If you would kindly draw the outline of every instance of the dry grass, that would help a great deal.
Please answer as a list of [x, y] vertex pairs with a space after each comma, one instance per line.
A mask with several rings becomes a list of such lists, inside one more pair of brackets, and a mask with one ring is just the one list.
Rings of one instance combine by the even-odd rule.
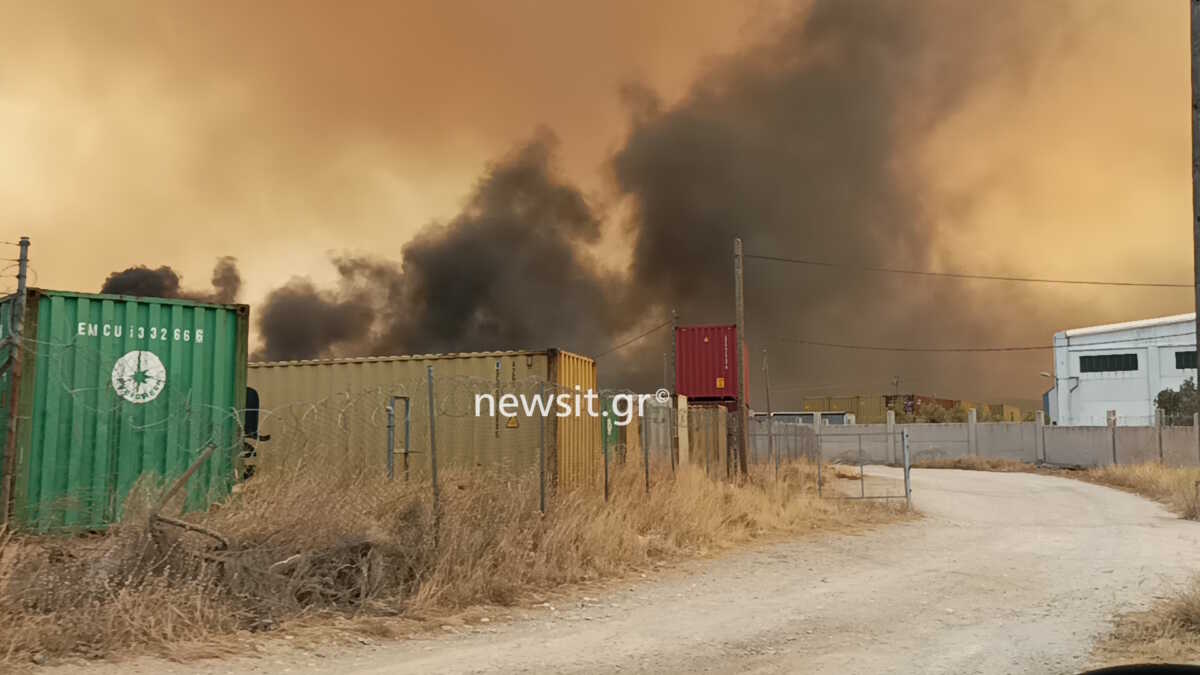
[[1161, 600], [1149, 611], [1125, 615], [1119, 619], [1112, 634], [1098, 648], [1099, 659], [1108, 664], [1156, 662], [1173, 663], [1194, 663], [1200, 661], [1200, 577], [1196, 577], [1175, 595]]
[[[1113, 632], [1098, 650], [1099, 656], [1107, 663], [1142, 662], [1200, 662], [1200, 576], [1168, 597], [1160, 599], [1149, 611], [1126, 615], [1119, 619]], [[1160, 501], [1182, 518], [1200, 520], [1200, 498], [1197, 493], [1197, 483], [1200, 479], [1200, 469], [1167, 467], [1156, 463], [1111, 466], [1076, 472], [1084, 480], [1127, 490]]]
[[1200, 497], [1197, 485], [1200, 480], [1200, 468], [1174, 468], [1155, 463], [1110, 466], [1079, 471], [1081, 478], [1097, 483], [1128, 490], [1161, 502], [1183, 518], [1194, 520], [1200, 519]]
[[1030, 472], [1036, 470], [1034, 465], [1013, 460], [990, 458], [975, 456], [965, 456], [956, 458], [937, 458], [920, 460], [912, 464], [912, 468], [953, 469], [1004, 472]]
[[1001, 472], [1031, 472], [1072, 478], [1126, 490], [1159, 501], [1183, 518], [1200, 521], [1200, 468], [1172, 468], [1155, 462], [1131, 465], [1118, 465], [1087, 469], [1061, 469], [1044, 467], [1012, 460], [967, 456], [956, 458], [922, 460], [913, 464], [913, 468], [959, 469]]
[[[227, 551], [202, 534], [148, 527], [148, 499], [132, 499], [125, 518], [105, 536], [62, 538], [0, 537], [0, 666], [68, 655], [95, 657], [142, 651], [178, 658], [185, 646], [231, 645], [228, 636], [318, 620], [383, 617], [406, 621], [430, 620], [477, 605], [513, 605], [537, 592], [572, 583], [616, 576], [657, 560], [706, 553], [768, 534], [851, 528], [894, 516], [894, 506], [818, 499], [814, 465], [788, 465], [778, 482], [755, 476], [742, 487], [710, 481], [698, 471], [656, 472], [652, 492], [645, 494], [640, 465], [616, 470], [610, 504], [591, 491], [555, 495], [546, 515], [539, 514], [535, 480], [451, 473], [443, 477], [441, 507], [435, 514], [429, 482], [392, 482], [360, 472], [328, 470], [332, 463], [299, 461], [261, 473], [241, 492], [207, 513], [187, 517], [228, 537]], [[364, 630], [381, 631], [372, 621], [359, 621]]]

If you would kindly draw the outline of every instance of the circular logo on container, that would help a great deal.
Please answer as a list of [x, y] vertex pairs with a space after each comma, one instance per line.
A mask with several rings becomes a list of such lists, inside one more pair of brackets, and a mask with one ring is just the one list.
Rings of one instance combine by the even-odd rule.
[[166, 370], [162, 362], [154, 353], [147, 351], [132, 351], [117, 359], [112, 372], [112, 387], [125, 400], [138, 404], [150, 402], [157, 397], [165, 386]]

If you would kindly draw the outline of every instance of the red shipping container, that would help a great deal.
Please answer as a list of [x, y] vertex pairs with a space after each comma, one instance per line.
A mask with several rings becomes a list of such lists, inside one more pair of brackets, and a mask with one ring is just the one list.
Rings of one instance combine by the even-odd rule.
[[737, 344], [737, 331], [735, 325], [714, 325], [677, 327], [675, 335], [676, 345], [676, 370], [675, 377], [676, 393], [698, 400], [736, 400], [738, 393], [737, 364], [736, 354]]

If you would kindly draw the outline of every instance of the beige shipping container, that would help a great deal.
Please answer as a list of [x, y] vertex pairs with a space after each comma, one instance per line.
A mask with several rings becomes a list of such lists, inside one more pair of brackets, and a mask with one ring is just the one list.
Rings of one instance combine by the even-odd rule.
[[[427, 368], [432, 365], [438, 471], [460, 468], [495, 470], [506, 473], [536, 472], [544, 432], [547, 476], [565, 487], [601, 484], [603, 466], [600, 451], [599, 420], [586, 414], [563, 417], [530, 415], [522, 408], [512, 417], [501, 415], [498, 405], [503, 394], [531, 395], [596, 390], [596, 366], [591, 358], [552, 349], [543, 351], [507, 351], [249, 363], [247, 384], [258, 391], [261, 406], [260, 433], [271, 437], [259, 446], [265, 464], [270, 457], [316, 450], [334, 460], [387, 471], [388, 404], [395, 402], [395, 474], [403, 476], [405, 439], [409, 450], [409, 470], [412, 475], [428, 475], [430, 463], [430, 408]], [[496, 406], [480, 400], [477, 412], [477, 395], [490, 395]], [[406, 435], [405, 400], [409, 415]]]

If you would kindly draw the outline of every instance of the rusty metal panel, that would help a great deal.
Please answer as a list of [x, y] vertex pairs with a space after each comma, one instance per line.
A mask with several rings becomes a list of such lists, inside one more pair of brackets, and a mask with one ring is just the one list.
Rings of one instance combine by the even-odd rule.
[[[601, 443], [601, 418], [582, 413], [557, 418], [557, 478], [560, 488], [597, 487], [603, 485], [603, 461]], [[560, 350], [557, 354], [555, 386], [559, 393], [571, 393], [577, 389], [582, 392], [597, 391], [597, 371], [595, 362], [590, 358]]]
[[714, 325], [677, 327], [675, 335], [676, 345], [676, 393], [700, 400], [736, 399], [738, 395], [737, 360], [737, 331], [735, 325]]

